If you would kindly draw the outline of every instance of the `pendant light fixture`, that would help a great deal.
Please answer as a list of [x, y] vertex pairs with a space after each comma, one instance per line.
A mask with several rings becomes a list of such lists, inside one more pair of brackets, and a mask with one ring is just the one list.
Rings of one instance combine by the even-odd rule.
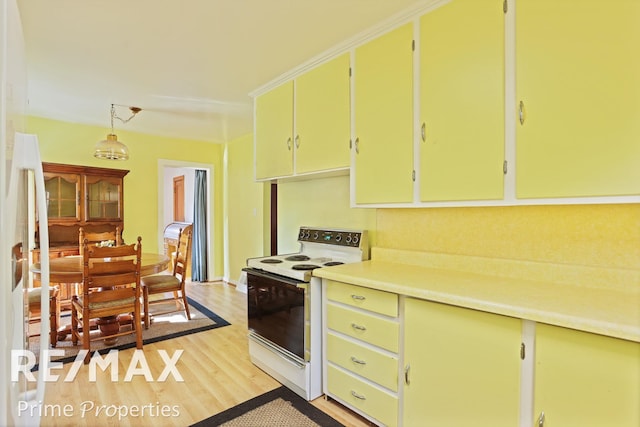
[[128, 149], [124, 143], [118, 141], [117, 136], [114, 132], [114, 119], [119, 119], [122, 123], [126, 123], [132, 119], [135, 115], [141, 111], [141, 108], [135, 107], [128, 107], [131, 112], [131, 116], [127, 119], [123, 119], [116, 115], [115, 104], [111, 104], [111, 133], [108, 134], [106, 139], [98, 142], [95, 147], [94, 156], [97, 158], [111, 160], [127, 160], [129, 157]]

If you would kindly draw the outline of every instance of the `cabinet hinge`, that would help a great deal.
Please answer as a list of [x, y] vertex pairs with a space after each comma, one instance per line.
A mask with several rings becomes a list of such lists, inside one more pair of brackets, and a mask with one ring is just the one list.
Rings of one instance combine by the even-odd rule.
[[506, 14], [508, 10], [508, 4], [507, 0], [504, 0], [503, 3], [503, 13], [505, 13]]
[[416, 178], [416, 173], [414, 169], [412, 172], [412, 181], [415, 182]]
[[349, 67], [349, 77], [352, 77], [352, 69], [353, 68]]
[[505, 159], [503, 163], [503, 174], [506, 175], [508, 171], [508, 163]]
[[412, 40], [412, 51], [415, 51], [415, 40]]
[[526, 356], [526, 348], [525, 343], [521, 343], [520, 354], [521, 361], [522, 360], [524, 360]]
[[352, 149], [352, 145], [353, 145], [352, 139], [350, 139], [349, 142], [349, 147], [350, 151]]

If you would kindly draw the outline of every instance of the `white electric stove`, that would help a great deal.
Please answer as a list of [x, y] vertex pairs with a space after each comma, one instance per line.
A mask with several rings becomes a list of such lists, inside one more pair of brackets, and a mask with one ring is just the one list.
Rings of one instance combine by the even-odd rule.
[[311, 401], [322, 394], [322, 348], [321, 279], [313, 276], [313, 269], [325, 268], [346, 263], [360, 262], [369, 259], [368, 233], [363, 230], [353, 230], [301, 227], [298, 236], [300, 252], [248, 259], [247, 264], [248, 302], [249, 349], [252, 362], [304, 398]]

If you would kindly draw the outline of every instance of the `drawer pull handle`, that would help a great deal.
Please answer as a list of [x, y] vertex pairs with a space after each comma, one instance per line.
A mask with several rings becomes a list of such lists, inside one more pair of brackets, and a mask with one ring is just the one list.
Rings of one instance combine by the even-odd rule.
[[363, 360], [357, 358], [353, 356], [350, 357], [351, 361], [357, 364], [362, 365], [366, 365], [366, 362]]
[[351, 296], [352, 299], [360, 301], [364, 301], [366, 298], [365, 296], [353, 294]]
[[408, 385], [410, 385], [410, 364], [407, 364], [404, 371], [405, 380], [405, 384]]
[[352, 390], [351, 393], [352, 396], [358, 399], [362, 400], [366, 400], [366, 397], [363, 395], [359, 394]]
[[351, 325], [353, 329], [361, 331], [366, 331], [366, 327], [361, 325], [355, 324], [357, 323], [352, 323]]

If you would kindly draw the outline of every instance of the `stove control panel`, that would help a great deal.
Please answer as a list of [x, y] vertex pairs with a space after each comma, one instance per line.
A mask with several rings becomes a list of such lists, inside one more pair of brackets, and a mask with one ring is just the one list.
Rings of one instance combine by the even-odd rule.
[[330, 230], [308, 228], [304, 227], [300, 229], [298, 241], [305, 242], [322, 243], [336, 245], [340, 246], [359, 247], [362, 240], [362, 231]]

